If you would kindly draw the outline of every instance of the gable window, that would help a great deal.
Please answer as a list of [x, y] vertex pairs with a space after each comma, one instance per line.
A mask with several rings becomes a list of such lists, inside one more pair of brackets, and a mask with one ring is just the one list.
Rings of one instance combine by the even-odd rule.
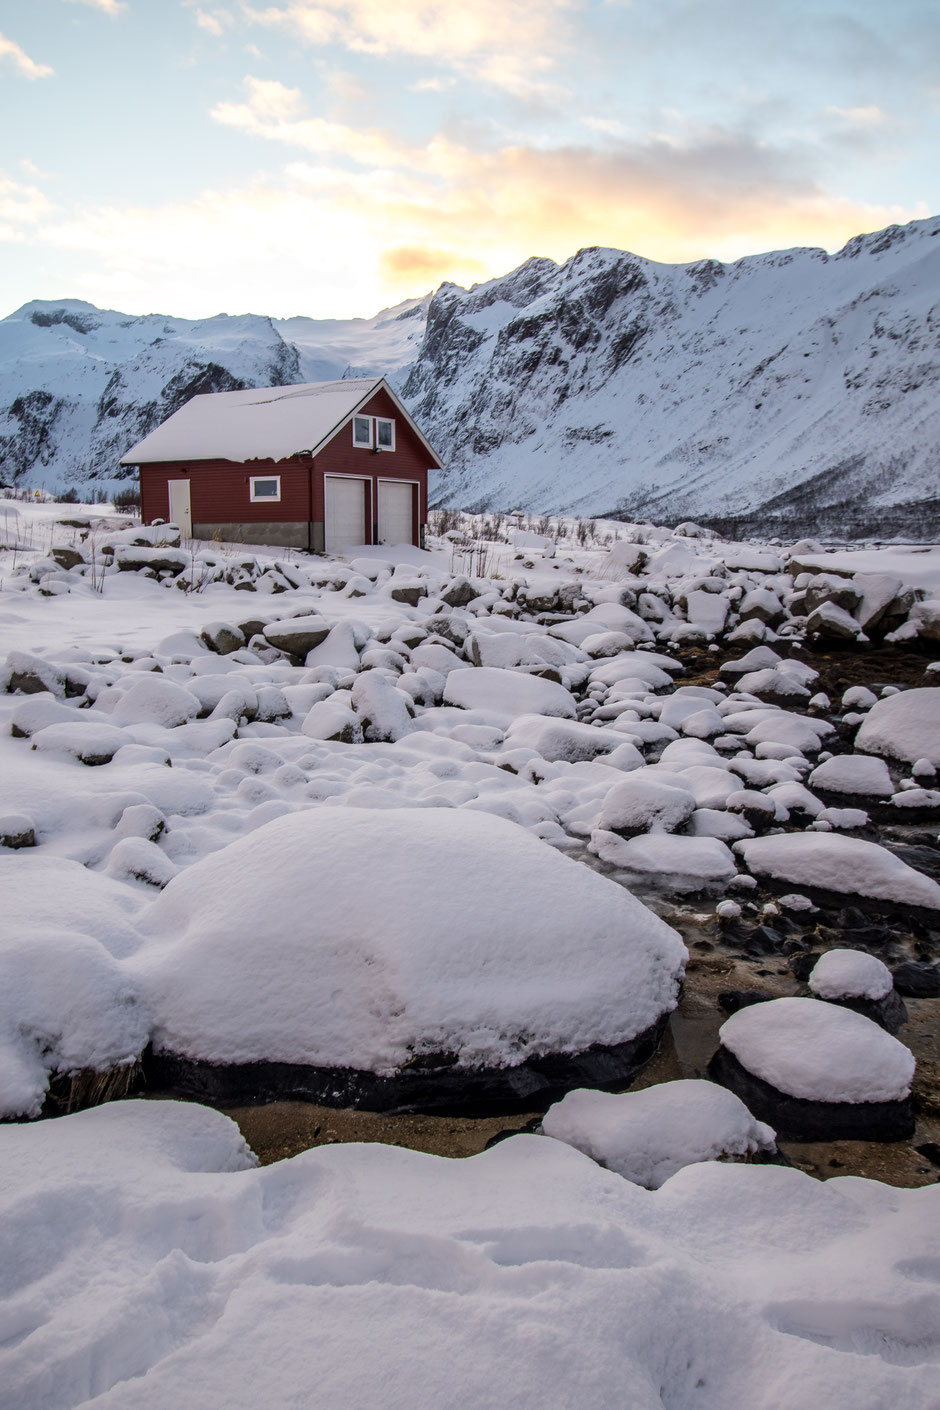
[[377, 451], [395, 451], [395, 424], [394, 419], [361, 415], [355, 415], [352, 420], [354, 446]]
[[380, 450], [394, 450], [395, 446], [394, 427], [394, 420], [385, 418], [376, 418], [375, 427], [376, 444]]
[[373, 418], [366, 416], [356, 415], [353, 419], [353, 442], [355, 446], [372, 449], [373, 444]]
[[281, 497], [280, 476], [249, 477], [250, 497], [250, 502], [279, 502]]

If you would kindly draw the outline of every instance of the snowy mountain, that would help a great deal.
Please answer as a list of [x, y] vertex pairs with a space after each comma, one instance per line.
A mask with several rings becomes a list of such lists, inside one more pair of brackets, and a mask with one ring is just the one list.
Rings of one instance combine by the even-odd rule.
[[9, 481], [55, 484], [116, 477], [119, 455], [196, 392], [373, 374], [387, 375], [448, 464], [433, 493], [439, 505], [647, 517], [675, 523], [684, 518], [733, 519], [736, 530], [936, 535], [940, 493], [940, 217], [852, 239], [837, 255], [804, 248], [742, 259], [732, 264], [661, 265], [615, 250], [584, 249], [563, 265], [535, 258], [505, 277], [465, 290], [445, 283], [432, 298], [408, 302], [368, 320], [271, 319], [248, 315], [191, 322], [154, 315], [135, 319], [76, 301], [30, 303], [0, 323], [0, 473]]
[[613, 250], [585, 249], [562, 266], [533, 259], [510, 275], [466, 292], [445, 284], [431, 300], [423, 349], [404, 386], [405, 398], [448, 464], [436, 494], [445, 503], [588, 514], [616, 512], [674, 522], [687, 517], [747, 516], [755, 525], [882, 532], [889, 526], [925, 530], [924, 504], [940, 492], [940, 218], [855, 238], [837, 255], [804, 248], [720, 263], [668, 267]]
[[10, 483], [59, 485], [122, 477], [118, 462], [125, 451], [196, 394], [340, 378], [365, 372], [391, 376], [413, 359], [424, 325], [427, 301], [411, 301], [368, 320], [318, 320], [300, 317], [282, 321], [251, 315], [190, 321], [155, 315], [134, 318], [75, 300], [30, 302], [0, 323], [0, 476]]

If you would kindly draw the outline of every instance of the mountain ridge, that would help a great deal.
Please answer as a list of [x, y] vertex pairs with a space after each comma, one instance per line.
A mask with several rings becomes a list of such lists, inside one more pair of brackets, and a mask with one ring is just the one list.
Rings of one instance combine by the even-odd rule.
[[811, 248], [670, 266], [614, 249], [584, 248], [562, 264], [535, 256], [506, 275], [465, 289], [446, 282], [433, 294], [359, 320], [274, 319], [248, 314], [189, 321], [156, 314], [132, 317], [76, 300], [32, 301], [0, 322], [0, 464], [7, 480], [65, 484], [117, 478], [120, 454], [195, 393], [359, 375], [386, 375], [447, 462], [432, 492], [435, 504], [679, 520], [693, 517], [743, 526], [851, 527], [857, 533], [923, 531], [940, 491], [940, 217], [855, 237], [835, 254]]

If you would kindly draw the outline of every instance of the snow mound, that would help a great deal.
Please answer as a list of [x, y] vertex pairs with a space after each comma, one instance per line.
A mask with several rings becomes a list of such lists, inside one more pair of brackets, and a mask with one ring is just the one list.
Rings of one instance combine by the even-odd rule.
[[156, 1012], [155, 1047], [220, 1064], [266, 1060], [390, 1073], [422, 1054], [447, 1052], [461, 1066], [510, 1067], [537, 1055], [623, 1043], [642, 1033], [674, 1006], [686, 954], [679, 936], [624, 889], [564, 856], [511, 822], [469, 811], [316, 809], [281, 817], [193, 865], [171, 881], [140, 922], [152, 941], [137, 963]]
[[784, 1093], [805, 1100], [854, 1103], [904, 1100], [909, 1094], [916, 1064], [910, 1050], [872, 1021], [851, 1010], [806, 998], [782, 998], [746, 1007], [731, 1016], [719, 1030], [720, 1042], [751, 1073]]
[[[4, 897], [4, 922], [0, 948], [0, 1117], [38, 1116], [52, 1075], [67, 1075], [87, 1068], [99, 1072], [135, 1061], [149, 1040], [149, 1015], [134, 978], [96, 937], [101, 931], [121, 948], [129, 943], [128, 932], [114, 903], [114, 883], [90, 875], [75, 862], [18, 856], [0, 859], [0, 884]], [[74, 906], [70, 902], [70, 888], [74, 887]]]
[[572, 1091], [547, 1111], [542, 1123], [544, 1134], [567, 1143], [623, 1177], [649, 1189], [657, 1189], [682, 1167], [696, 1162], [751, 1155], [776, 1145], [772, 1128], [754, 1118], [741, 1100], [729, 1090], [704, 1080], [678, 1080], [622, 1095], [584, 1089]]
[[923, 687], [901, 692], [879, 700], [874, 704], [859, 728], [855, 742], [857, 748], [872, 753], [910, 762], [926, 759], [934, 766], [940, 766], [940, 699], [934, 687]]
[[822, 955], [809, 975], [808, 984], [814, 995], [822, 999], [859, 998], [879, 1000], [887, 996], [893, 988], [892, 974], [886, 965], [875, 956], [853, 949], [834, 949]]
[[843, 894], [854, 894], [869, 898], [940, 910], [940, 885], [911, 867], [880, 845], [861, 839], [819, 832], [767, 836], [735, 842], [733, 849], [743, 857], [749, 871], [803, 887], [816, 887]]

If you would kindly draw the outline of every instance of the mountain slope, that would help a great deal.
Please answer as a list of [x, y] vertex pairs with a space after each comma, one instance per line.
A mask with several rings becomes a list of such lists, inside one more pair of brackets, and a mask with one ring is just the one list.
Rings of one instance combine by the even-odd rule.
[[338, 378], [358, 370], [393, 375], [412, 359], [423, 329], [426, 302], [412, 301], [367, 320], [320, 320], [297, 318], [280, 322], [253, 315], [190, 321], [154, 315], [134, 318], [75, 300], [57, 302], [33, 301], [0, 322], [0, 448], [0, 473], [7, 482], [58, 485], [121, 477], [118, 463], [124, 452], [195, 394]]
[[803, 249], [743, 259], [732, 265], [663, 266], [612, 250], [586, 249], [562, 266], [535, 259], [508, 276], [466, 292], [445, 284], [432, 299], [423, 349], [405, 384], [403, 393], [432, 440], [445, 450], [448, 468], [436, 486], [440, 503], [583, 513], [619, 512], [662, 519], [727, 515], [811, 518], [830, 505], [837, 516], [854, 502], [867, 504], [877, 524], [885, 507], [921, 502], [940, 493], [940, 218], [853, 239], [837, 256]]

